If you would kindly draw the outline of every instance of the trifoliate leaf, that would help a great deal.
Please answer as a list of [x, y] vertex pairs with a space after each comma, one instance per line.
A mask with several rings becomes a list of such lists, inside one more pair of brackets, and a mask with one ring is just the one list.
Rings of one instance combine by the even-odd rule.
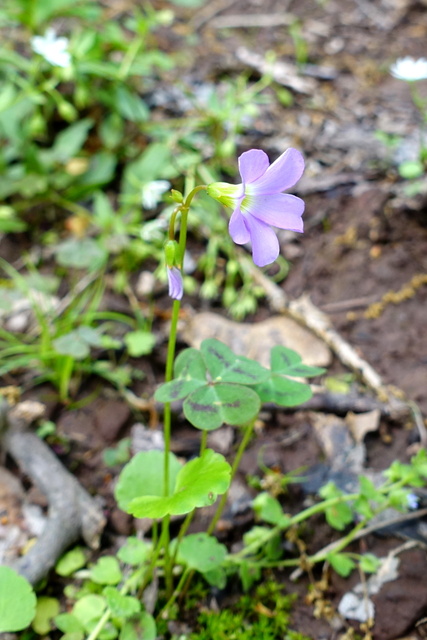
[[186, 418], [197, 428], [208, 431], [219, 428], [222, 424], [241, 425], [246, 424], [258, 414], [260, 407], [260, 398], [255, 391], [242, 385], [226, 383], [219, 383], [199, 387], [184, 400], [183, 408]]
[[221, 342], [215, 339], [205, 339], [201, 345], [201, 350], [204, 360], [213, 380], [218, 380], [224, 382], [230, 382], [245, 385], [254, 385], [259, 383], [266, 379], [269, 374], [268, 370], [261, 366], [258, 362], [242, 356], [237, 356], [231, 349]]

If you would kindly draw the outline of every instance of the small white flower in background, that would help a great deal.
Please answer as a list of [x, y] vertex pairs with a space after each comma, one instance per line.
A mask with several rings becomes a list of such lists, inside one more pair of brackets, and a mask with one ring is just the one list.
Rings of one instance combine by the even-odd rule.
[[423, 58], [415, 59], [409, 56], [397, 59], [395, 63], [390, 68], [390, 72], [395, 78], [406, 81], [415, 81], [427, 79], [427, 59]]
[[148, 221], [143, 224], [140, 230], [140, 236], [142, 240], [149, 242], [154, 240], [158, 240], [160, 241], [164, 239], [166, 229], [168, 228], [168, 224], [166, 219], [160, 216], [152, 220]]
[[168, 181], [164, 180], [155, 180], [143, 185], [141, 192], [142, 205], [147, 209], [154, 209], [160, 200], [162, 195], [169, 189], [171, 185]]
[[50, 28], [46, 31], [44, 36], [34, 36], [31, 40], [32, 50], [40, 55], [53, 66], [66, 67], [70, 66], [71, 62], [71, 56], [67, 49], [68, 48], [69, 40], [64, 37], [57, 37], [55, 30]]

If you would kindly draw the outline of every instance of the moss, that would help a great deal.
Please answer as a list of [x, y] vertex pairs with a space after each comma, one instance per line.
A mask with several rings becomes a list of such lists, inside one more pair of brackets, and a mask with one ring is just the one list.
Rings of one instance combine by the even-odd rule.
[[296, 598], [294, 594], [285, 594], [281, 585], [270, 580], [257, 587], [253, 593], [242, 596], [232, 608], [224, 609], [220, 611], [207, 611], [200, 614], [197, 621], [200, 630], [189, 635], [189, 640], [261, 640], [311, 640], [308, 637], [289, 628], [292, 606]]

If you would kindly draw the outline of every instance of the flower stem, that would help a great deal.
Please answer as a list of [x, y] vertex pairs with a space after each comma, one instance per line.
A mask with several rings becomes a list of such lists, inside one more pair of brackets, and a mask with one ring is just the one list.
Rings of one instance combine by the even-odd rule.
[[[189, 207], [196, 193], [207, 188], [205, 185], [200, 185], [190, 191], [183, 204], [177, 207], [172, 216], [169, 231], [169, 237], [172, 238], [176, 235], [174, 227], [178, 213], [181, 213], [179, 240], [178, 244], [179, 250], [178, 260], [180, 269], [182, 269], [187, 238], [187, 224]], [[166, 361], [165, 378], [165, 382], [170, 382], [173, 378], [173, 368], [175, 357], [178, 324], [180, 308], [180, 300], [174, 300], [172, 310], [172, 314]], [[171, 404], [167, 401], [164, 408], [164, 466], [163, 470], [164, 492], [166, 498], [169, 494], [170, 470], [170, 459], [169, 459], [171, 439]], [[168, 515], [162, 519], [162, 532], [161, 539], [164, 545], [166, 589], [168, 594], [171, 594], [172, 584], [172, 574], [173, 564], [170, 557], [169, 550], [169, 546], [170, 536], [169, 532], [170, 516]]]

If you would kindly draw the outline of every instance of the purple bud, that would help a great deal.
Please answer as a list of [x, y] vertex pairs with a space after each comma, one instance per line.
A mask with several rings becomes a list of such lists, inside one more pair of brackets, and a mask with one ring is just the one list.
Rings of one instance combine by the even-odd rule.
[[183, 293], [183, 282], [181, 272], [177, 267], [167, 267], [167, 271], [169, 288], [169, 296], [173, 299], [177, 300], [181, 300]]

